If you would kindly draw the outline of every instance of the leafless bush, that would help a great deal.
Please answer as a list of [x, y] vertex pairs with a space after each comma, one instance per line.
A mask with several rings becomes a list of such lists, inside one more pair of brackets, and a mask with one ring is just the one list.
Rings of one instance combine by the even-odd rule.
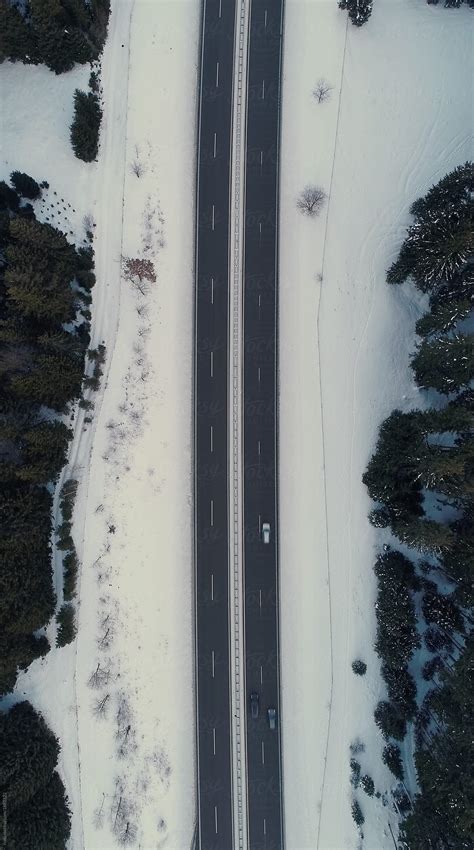
[[103, 632], [98, 636], [97, 641], [97, 645], [100, 650], [104, 651], [110, 648], [113, 636], [112, 623], [106, 625]]
[[93, 708], [93, 715], [99, 719], [107, 719], [110, 698], [110, 694], [106, 693], [104, 696], [95, 701]]
[[132, 162], [130, 167], [133, 174], [139, 179], [145, 172], [145, 167], [142, 161], [138, 145], [135, 145], [135, 156]]
[[93, 817], [93, 824], [96, 829], [102, 828], [104, 821], [104, 808], [106, 796], [103, 792], [101, 804], [94, 810]]
[[110, 676], [110, 668], [107, 664], [102, 667], [100, 662], [99, 662], [89, 678], [88, 683], [89, 687], [95, 689], [99, 689], [103, 687], [108, 683]]
[[135, 807], [132, 801], [125, 795], [122, 780], [116, 780], [116, 789], [110, 811], [112, 830], [118, 841], [123, 847], [134, 842], [137, 832], [137, 828], [133, 821], [133, 816], [135, 812]]
[[132, 713], [127, 696], [123, 691], [118, 696], [118, 700], [116, 718], [116, 727], [115, 736], [117, 743], [117, 754], [119, 758], [124, 758], [136, 749], [136, 745], [134, 731], [132, 725]]
[[298, 197], [296, 204], [299, 211], [310, 217], [315, 217], [320, 213], [327, 195], [323, 189], [314, 185], [308, 184], [302, 191]]
[[135, 843], [135, 841], [137, 834], [137, 828], [136, 824], [129, 820], [124, 819], [116, 831], [116, 836], [120, 846], [128, 846]]
[[83, 216], [83, 227], [87, 234], [92, 234], [94, 229], [96, 225], [94, 218], [92, 214], [89, 213]]
[[313, 95], [315, 99], [318, 103], [323, 103], [330, 99], [333, 86], [323, 77], [319, 78], [313, 91]]

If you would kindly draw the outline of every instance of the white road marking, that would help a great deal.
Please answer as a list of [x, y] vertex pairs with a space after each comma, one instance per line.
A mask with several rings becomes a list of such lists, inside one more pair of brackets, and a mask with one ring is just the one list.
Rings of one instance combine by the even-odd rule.
[[216, 835], [218, 832], [218, 811], [217, 806], [214, 807], [215, 821], [215, 829]]
[[214, 503], [212, 499], [210, 502], [210, 523], [211, 527], [213, 526], [214, 522]]
[[261, 516], [259, 513], [258, 520], [258, 526], [259, 536], [261, 532]]
[[217, 142], [217, 135], [218, 134], [214, 133], [214, 137], [213, 152], [213, 157], [216, 158]]
[[267, 26], [267, 10], [265, 10], [264, 14], [265, 30]]
[[214, 302], [214, 279], [215, 278], [211, 277], [211, 304], [215, 303]]
[[219, 12], [218, 17], [221, 18], [222, 16], [222, 0], [219, 0]]
[[262, 591], [263, 590], [259, 589], [259, 602], [260, 612], [262, 608]]
[[262, 381], [261, 380], [261, 367], [258, 367], [258, 382]]
[[260, 681], [262, 685], [263, 683], [263, 667], [261, 664], [260, 669]]
[[261, 454], [261, 442], [259, 439], [258, 444], [258, 456], [262, 455]]
[[210, 451], [212, 454], [213, 450], [213, 427], [211, 424], [210, 429]]
[[263, 818], [263, 834], [266, 835], [266, 818]]
[[211, 659], [212, 667], [212, 678], [216, 677], [215, 676], [215, 653], [213, 649], [212, 651]]
[[265, 98], [265, 80], [263, 80], [262, 83], [262, 100], [266, 99]]
[[213, 730], [213, 755], [216, 755], [216, 731], [214, 727]]
[[213, 203], [212, 208], [212, 229], [214, 232], [215, 226], [215, 207]]
[[261, 744], [261, 750], [262, 764], [265, 764], [265, 748], [264, 741], [262, 741]]
[[214, 356], [214, 352], [212, 350], [210, 353], [210, 377], [213, 377]]
[[260, 154], [260, 159], [261, 173], [262, 175], [263, 167], [263, 151], [261, 151]]
[[214, 574], [211, 574], [211, 601], [214, 601]]
[[216, 88], [218, 88], [219, 84], [219, 62], [217, 62], [216, 65]]

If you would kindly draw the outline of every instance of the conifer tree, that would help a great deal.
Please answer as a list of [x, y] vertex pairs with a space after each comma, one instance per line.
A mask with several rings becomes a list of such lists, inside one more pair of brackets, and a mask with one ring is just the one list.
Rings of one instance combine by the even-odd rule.
[[474, 335], [455, 334], [450, 336], [443, 336], [430, 340], [423, 340], [412, 360], [411, 364], [415, 374], [416, 381], [420, 387], [431, 387], [444, 394], [449, 394], [469, 385], [474, 378]]

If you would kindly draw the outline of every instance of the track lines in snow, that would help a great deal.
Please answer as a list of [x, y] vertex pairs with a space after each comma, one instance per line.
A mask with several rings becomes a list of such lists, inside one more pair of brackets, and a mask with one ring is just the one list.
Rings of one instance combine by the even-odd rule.
[[[330, 640], [330, 693], [326, 737], [323, 761], [323, 771], [320, 795], [320, 804], [316, 848], [320, 847], [321, 824], [323, 813], [326, 779], [326, 772], [331, 730], [331, 714], [334, 684], [333, 627], [331, 581], [328, 511], [327, 496], [326, 465], [326, 450], [322, 378], [320, 311], [322, 292], [322, 285], [320, 284], [318, 291], [317, 314], [317, 350], [320, 412], [321, 420], [321, 437], [323, 464], [322, 473], [322, 479], [324, 498], [324, 519], [326, 543], [326, 550], [328, 609]], [[340, 74], [339, 96], [330, 181], [328, 191], [328, 201], [325, 225], [321, 266], [321, 283], [324, 277], [326, 250], [329, 220], [331, 205], [331, 193], [335, 168], [343, 92], [344, 74], [347, 46], [349, 22], [347, 18], [346, 24]], [[342, 776], [340, 782], [345, 782]]]

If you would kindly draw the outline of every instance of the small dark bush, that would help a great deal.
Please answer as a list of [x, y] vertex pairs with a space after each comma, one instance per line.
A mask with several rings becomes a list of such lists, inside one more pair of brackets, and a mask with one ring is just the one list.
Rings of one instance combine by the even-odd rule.
[[365, 675], [366, 671], [367, 671], [367, 667], [366, 663], [359, 659], [355, 659], [352, 664], [352, 669], [355, 674], [360, 676]]

